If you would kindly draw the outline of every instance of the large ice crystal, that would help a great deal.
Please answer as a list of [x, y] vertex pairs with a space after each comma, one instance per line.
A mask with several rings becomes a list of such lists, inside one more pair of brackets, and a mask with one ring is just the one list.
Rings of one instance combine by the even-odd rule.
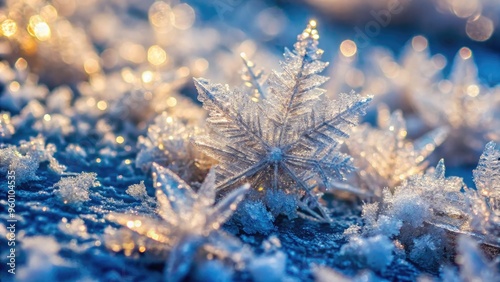
[[244, 185], [234, 191], [214, 205], [216, 196], [215, 181], [215, 174], [210, 172], [205, 181], [197, 192], [170, 170], [154, 163], [153, 168], [154, 185], [159, 206], [157, 211], [159, 219], [130, 214], [108, 214], [108, 219], [120, 224], [137, 233], [166, 246], [170, 249], [165, 274], [169, 281], [179, 281], [187, 275], [199, 252], [205, 253], [210, 257], [216, 257], [231, 260], [236, 264], [244, 263], [245, 259], [242, 245], [239, 241], [221, 230], [221, 226], [232, 214], [248, 189], [250, 185]]
[[407, 131], [406, 124], [401, 111], [397, 111], [390, 115], [388, 109], [380, 107], [378, 115], [378, 129], [373, 128], [368, 125], [364, 125], [356, 128], [349, 139], [346, 143], [350, 153], [354, 159], [354, 163], [358, 169], [356, 173], [357, 186], [372, 193], [377, 197], [381, 197], [383, 188], [388, 187], [392, 190], [399, 185], [410, 176], [420, 174], [426, 169], [427, 165], [426, 158], [434, 151], [435, 147], [441, 144], [446, 137], [447, 132], [446, 128], [438, 128], [426, 134], [413, 142], [406, 139], [407, 135]]
[[230, 90], [228, 86], [213, 84], [204, 79], [196, 79], [195, 83], [199, 93], [198, 99], [203, 103], [210, 116], [207, 121], [210, 130], [209, 135], [196, 139], [196, 144], [205, 152], [219, 162], [217, 169], [217, 189], [222, 192], [232, 188], [239, 182], [249, 181], [254, 189], [253, 197], [261, 197], [269, 190], [284, 190], [288, 194], [298, 195], [301, 199], [299, 205], [302, 211], [301, 215], [317, 220], [328, 221], [330, 217], [318, 201], [318, 193], [314, 191], [319, 183], [331, 187], [333, 182], [343, 180], [345, 174], [354, 170], [350, 157], [337, 151], [348, 135], [350, 128], [357, 124], [358, 117], [362, 115], [370, 99], [354, 93], [341, 95], [334, 101], [329, 101], [323, 96], [324, 90], [318, 87], [328, 80], [319, 74], [328, 64], [320, 60], [323, 51], [317, 48], [319, 38], [315, 22], [311, 21], [303, 33], [299, 35], [293, 51], [285, 50], [282, 72], [273, 72], [266, 81], [265, 88], [256, 90], [265, 92], [260, 102], [255, 102], [243, 90]]

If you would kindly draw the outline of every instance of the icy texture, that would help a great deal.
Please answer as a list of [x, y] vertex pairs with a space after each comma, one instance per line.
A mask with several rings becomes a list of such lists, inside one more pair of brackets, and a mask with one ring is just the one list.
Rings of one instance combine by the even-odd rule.
[[59, 180], [53, 187], [57, 189], [56, 192], [57, 194], [65, 204], [70, 202], [71, 204], [84, 202], [90, 200], [89, 196], [90, 192], [90, 188], [95, 187], [100, 185], [96, 179], [97, 175], [96, 173], [87, 173], [83, 172], [74, 177], [64, 177]]
[[230, 242], [236, 240], [231, 238], [220, 229], [222, 225], [233, 213], [249, 188], [249, 186], [245, 185], [235, 190], [215, 205], [215, 174], [211, 172], [197, 193], [187, 184], [171, 171], [154, 163], [153, 168], [154, 185], [159, 206], [157, 212], [161, 219], [155, 219], [148, 217], [129, 214], [109, 214], [108, 219], [120, 224], [137, 233], [153, 240], [160, 244], [166, 245], [170, 250], [165, 272], [165, 276], [171, 281], [178, 281], [183, 279], [189, 272], [199, 251], [204, 251], [221, 259], [231, 259], [237, 264], [242, 262], [243, 258], [241, 254], [233, 256], [231, 247], [235, 247]]
[[388, 204], [388, 215], [399, 218], [415, 227], [421, 225], [424, 221], [434, 223], [446, 228], [454, 229], [454, 227], [463, 225], [467, 217], [467, 208], [465, 200], [465, 196], [462, 190], [467, 188], [460, 177], [445, 177], [445, 169], [444, 162], [442, 159], [437, 165], [435, 169], [429, 169], [424, 175], [411, 177], [406, 183], [401, 186], [396, 188], [393, 195], [385, 194], [384, 202]]
[[267, 81], [265, 99], [259, 102], [252, 101], [250, 96], [239, 90], [230, 90], [228, 86], [213, 84], [204, 79], [196, 79], [195, 83], [199, 93], [198, 99], [203, 103], [210, 116], [207, 123], [211, 130], [208, 136], [197, 138], [196, 143], [202, 150], [219, 162], [217, 169], [217, 190], [223, 191], [233, 188], [238, 182], [249, 181], [255, 190], [254, 195], [261, 197], [268, 190], [283, 190], [290, 194], [298, 195], [300, 199], [299, 205], [302, 215], [315, 220], [330, 221], [329, 216], [318, 200], [319, 195], [314, 190], [318, 181], [329, 188], [334, 181], [343, 180], [345, 174], [354, 170], [350, 157], [338, 152], [338, 147], [348, 135], [350, 128], [357, 124], [358, 117], [362, 115], [370, 99], [361, 97], [354, 93], [340, 95], [337, 101], [328, 101], [323, 96], [324, 91], [318, 87], [328, 79], [318, 74], [328, 65], [320, 60], [322, 50], [317, 48], [319, 36], [316, 29], [316, 23], [312, 21], [299, 37], [293, 51], [285, 50], [285, 59], [281, 64], [284, 72], [273, 72]]
[[390, 115], [387, 108], [381, 106], [378, 113], [378, 129], [374, 129], [368, 125], [364, 125], [355, 129], [346, 143], [350, 154], [353, 156], [354, 163], [358, 169], [356, 172], [356, 181], [358, 187], [369, 192], [377, 197], [382, 197], [382, 189], [388, 187], [392, 190], [410, 176], [421, 174], [427, 167], [428, 163], [426, 159], [434, 150], [436, 146], [440, 145], [446, 137], [448, 131], [444, 128], [439, 128], [428, 133], [413, 142], [406, 139], [407, 135], [407, 127], [401, 111], [397, 111]]
[[[430, 169], [423, 175], [413, 175], [401, 185], [396, 187], [392, 193], [388, 188], [383, 191], [383, 197], [380, 203], [364, 204], [362, 215], [364, 222], [364, 227], [354, 225], [346, 230], [345, 234], [362, 242], [366, 241], [375, 236], [383, 236], [380, 238], [392, 239], [393, 251], [400, 249], [405, 250], [407, 254], [399, 252], [398, 256], [407, 256], [409, 260], [416, 262], [424, 269], [435, 271], [438, 264], [443, 260], [448, 259], [446, 249], [451, 247], [445, 237], [445, 232], [462, 233], [461, 228], [467, 226], [469, 220], [466, 196], [463, 192], [466, 187], [461, 178], [455, 177], [445, 177], [445, 170], [444, 163], [441, 159], [435, 169]], [[360, 243], [356, 244], [349, 243], [345, 246], [351, 253], [362, 252], [363, 248]]]

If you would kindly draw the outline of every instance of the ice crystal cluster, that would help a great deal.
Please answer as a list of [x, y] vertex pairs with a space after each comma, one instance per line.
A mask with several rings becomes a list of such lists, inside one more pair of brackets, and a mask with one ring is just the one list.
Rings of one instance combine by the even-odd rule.
[[56, 148], [54, 144], [45, 144], [45, 140], [40, 136], [33, 138], [29, 141], [21, 141], [20, 146], [8, 146], [4, 148], [0, 148], [0, 171], [5, 174], [9, 171], [17, 171], [18, 176], [17, 180], [20, 183], [39, 179], [35, 172], [38, 170], [40, 163], [48, 162], [48, 166], [50, 170], [57, 174], [63, 174], [66, 169], [66, 166], [60, 164], [54, 157], [54, 153], [56, 152]]
[[426, 169], [427, 165], [426, 158], [434, 151], [435, 147], [440, 145], [446, 137], [447, 133], [447, 129], [443, 127], [429, 132], [413, 142], [406, 139], [407, 135], [407, 127], [401, 111], [397, 111], [390, 115], [388, 108], [380, 107], [378, 114], [378, 128], [373, 128], [367, 124], [356, 128], [346, 144], [350, 154], [353, 156], [355, 165], [358, 169], [356, 173], [356, 180], [357, 186], [377, 197], [382, 197], [382, 189], [387, 187], [393, 189], [411, 176], [420, 174]]
[[[351, 172], [354, 168], [350, 157], [339, 152], [339, 147], [347, 137], [351, 127], [357, 124], [357, 120], [363, 113], [370, 99], [354, 93], [340, 95], [336, 101], [330, 101], [324, 97], [324, 91], [319, 87], [328, 79], [320, 74], [328, 64], [320, 60], [323, 51], [317, 48], [319, 35], [316, 28], [316, 24], [313, 20], [298, 38], [293, 51], [286, 49], [282, 63], [282, 72], [272, 72], [264, 84], [253, 74], [252, 85], [262, 99], [258, 101], [252, 100], [252, 96], [239, 89], [232, 90], [227, 86], [211, 83], [204, 79], [196, 79], [195, 83], [199, 94], [198, 98], [209, 113], [207, 125], [210, 129], [208, 136], [196, 138], [196, 143], [201, 150], [218, 161], [217, 171], [217, 189], [222, 192], [229, 190], [242, 181], [249, 181], [254, 192], [250, 197], [263, 198], [268, 192], [285, 191], [284, 195], [299, 198], [300, 214], [319, 220], [330, 220], [326, 210], [319, 202], [319, 194], [315, 191], [318, 183], [330, 188], [334, 182], [343, 180], [346, 173]], [[278, 208], [267, 203], [270, 209]], [[255, 73], [249, 68], [250, 74]]]
[[[382, 266], [390, 265], [394, 254], [398, 253], [397, 248], [401, 248], [409, 259], [417, 263], [422, 267], [431, 269], [437, 265], [440, 260], [448, 259], [446, 249], [451, 247], [451, 240], [444, 234], [468, 234], [486, 246], [497, 248], [498, 244], [498, 209], [497, 198], [500, 149], [496, 149], [494, 142], [490, 142], [486, 146], [474, 174], [474, 181], [477, 190], [467, 187], [460, 177], [446, 177], [444, 163], [442, 159], [435, 168], [428, 169], [425, 174], [411, 176], [399, 186], [393, 190], [386, 188], [383, 192], [383, 199], [379, 202], [370, 203], [363, 206], [363, 214], [364, 226], [353, 225], [344, 232], [350, 238], [350, 242], [342, 247], [342, 251], [350, 258], [357, 256], [353, 261], [360, 262], [365, 261], [364, 266], [377, 271], [380, 267], [370, 264], [369, 259], [378, 258], [377, 263], [381, 263], [382, 258], [386, 259]], [[385, 242], [389, 252], [378, 256], [375, 251], [369, 252], [363, 256], [364, 260], [359, 258], [359, 251], [367, 248], [352, 247], [362, 244], [367, 245], [377, 238], [393, 239], [394, 244]], [[379, 243], [375, 245], [380, 248], [385, 244]]]

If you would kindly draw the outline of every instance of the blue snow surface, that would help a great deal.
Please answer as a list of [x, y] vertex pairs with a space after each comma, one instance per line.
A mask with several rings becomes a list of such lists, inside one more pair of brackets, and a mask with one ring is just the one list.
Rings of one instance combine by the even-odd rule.
[[[27, 281], [162, 281], [165, 262], [143, 255], [126, 256], [122, 253], [115, 253], [104, 246], [104, 231], [108, 226], [119, 227], [103, 218], [111, 212], [127, 213], [132, 210], [139, 214], [154, 214], [155, 202], [145, 204], [125, 192], [128, 186], [144, 180], [149, 196], [154, 197], [151, 178], [139, 170], [123, 165], [125, 159], [135, 160], [136, 151], [120, 152], [114, 157], [95, 163], [96, 154], [93, 140], [73, 140], [69, 137], [68, 143], [80, 144], [89, 154], [85, 160], [76, 161], [65, 156], [63, 146], [56, 140], [46, 140], [61, 149], [54, 155], [62, 165], [66, 165], [71, 172], [96, 172], [101, 186], [90, 189], [90, 201], [77, 205], [67, 205], [56, 197], [54, 185], [61, 177], [48, 170], [46, 162], [37, 171], [40, 180], [18, 185], [16, 189], [16, 272]], [[277, 218], [274, 234], [281, 241], [282, 249], [287, 254], [286, 273], [300, 281], [314, 281], [311, 271], [311, 265], [325, 265], [351, 276], [359, 271], [351, 263], [339, 257], [339, 250], [348, 240], [341, 234], [352, 224], [361, 224], [361, 202], [344, 201], [327, 197], [334, 224], [322, 224], [300, 219]], [[397, 52], [414, 35], [423, 34], [428, 37], [433, 53], [443, 52], [450, 61], [461, 46], [470, 46], [474, 51], [475, 59], [479, 67], [479, 75], [484, 82], [493, 85], [500, 82], [500, 58], [498, 53], [500, 41], [498, 34], [487, 43], [481, 44], [473, 42], [458, 32], [446, 34], [421, 29], [420, 22], [386, 28], [371, 44], [385, 46]], [[286, 29], [282, 34], [265, 44], [277, 53], [282, 53], [283, 47], [292, 45], [296, 37], [310, 18], [317, 18], [320, 34], [335, 34], [331, 36], [323, 36], [319, 47], [325, 50], [325, 59], [332, 58], [338, 44], [352, 33], [352, 26], [345, 22], [337, 22], [318, 11], [299, 4], [291, 4], [286, 1], [269, 1], [263, 5], [279, 5], [285, 12], [289, 19]], [[202, 12], [201, 19], [222, 26], [237, 26], [253, 37], [252, 25], [247, 25], [253, 15], [245, 12], [245, 4], [241, 4], [238, 9], [219, 16], [213, 5], [199, 0], [189, 2]], [[378, 277], [392, 281], [413, 281], [424, 272], [411, 262], [396, 258], [386, 269], [375, 273]], [[11, 281], [14, 276], [7, 273], [8, 242], [3, 235], [0, 239], [0, 281]], [[9, 218], [6, 210], [8, 186], [6, 177], [2, 174], [0, 184], [0, 221], [5, 227]], [[262, 243], [269, 236], [244, 234], [241, 230], [235, 235], [258, 251]], [[449, 167], [446, 174], [464, 177], [467, 184], [471, 185], [471, 170], [475, 165], [464, 167]], [[4, 144], [17, 144], [21, 140], [26, 140], [37, 135], [33, 130], [20, 128], [12, 139], [6, 140]], [[82, 219], [87, 229], [85, 233], [71, 233], [64, 226], [75, 219]], [[235, 274], [234, 280], [250, 281], [250, 274], [244, 272]], [[186, 96], [195, 97], [194, 87], [182, 90]], [[24, 246], [23, 239], [31, 237], [32, 247]], [[210, 277], [204, 277], [203, 281], [211, 281]], [[50, 239], [56, 242], [56, 248]]]

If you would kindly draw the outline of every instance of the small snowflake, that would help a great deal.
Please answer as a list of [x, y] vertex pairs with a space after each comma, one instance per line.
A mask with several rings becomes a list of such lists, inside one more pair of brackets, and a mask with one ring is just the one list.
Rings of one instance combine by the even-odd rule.
[[500, 92], [479, 83], [477, 75], [477, 67], [474, 62], [471, 50], [464, 47], [458, 53], [455, 59], [449, 80], [437, 81], [429, 87], [420, 89], [413, 94], [416, 109], [423, 120], [430, 128], [445, 126], [450, 129], [450, 135], [443, 147], [447, 160], [453, 163], [471, 163], [475, 161], [485, 143], [492, 136], [499, 135], [500, 130], [498, 109], [500, 104]]
[[249, 188], [249, 185], [245, 185], [235, 190], [215, 204], [216, 193], [215, 188], [215, 174], [210, 172], [205, 181], [197, 192], [171, 171], [154, 163], [153, 168], [154, 185], [159, 206], [157, 212], [161, 219], [155, 219], [147, 217], [128, 214], [109, 214], [108, 219], [118, 223], [169, 248], [170, 252], [165, 276], [177, 281], [186, 275], [195, 259], [195, 255], [201, 250], [223, 258], [231, 258], [239, 264], [243, 258], [237, 255], [233, 256], [231, 248], [234, 248], [234, 239], [221, 230], [221, 226], [233, 213]]

